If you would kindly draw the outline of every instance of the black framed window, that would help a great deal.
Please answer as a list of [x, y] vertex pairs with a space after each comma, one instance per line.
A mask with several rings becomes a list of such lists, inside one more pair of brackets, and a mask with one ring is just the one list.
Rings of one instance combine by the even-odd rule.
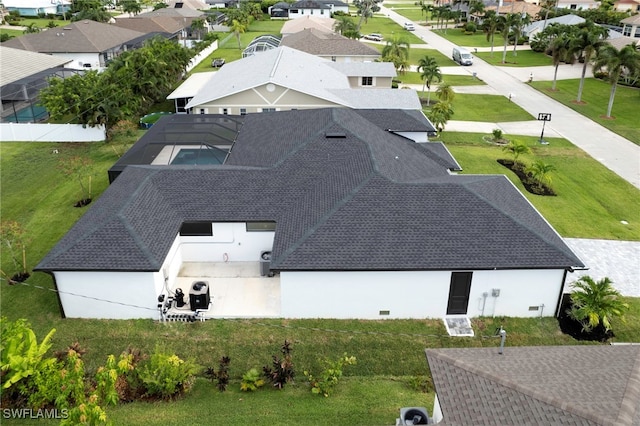
[[184, 222], [180, 229], [180, 236], [213, 236], [212, 224], [211, 222]]

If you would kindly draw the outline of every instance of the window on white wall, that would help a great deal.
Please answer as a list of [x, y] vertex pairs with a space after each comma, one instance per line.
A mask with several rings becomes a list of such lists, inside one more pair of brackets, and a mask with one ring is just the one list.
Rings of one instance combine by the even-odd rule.
[[247, 109], [245, 108], [240, 108], [240, 115], [246, 115], [247, 113]]
[[362, 77], [361, 81], [361, 85], [364, 86], [372, 86], [373, 84], [373, 77], [369, 77], [371, 76], [367, 77]]

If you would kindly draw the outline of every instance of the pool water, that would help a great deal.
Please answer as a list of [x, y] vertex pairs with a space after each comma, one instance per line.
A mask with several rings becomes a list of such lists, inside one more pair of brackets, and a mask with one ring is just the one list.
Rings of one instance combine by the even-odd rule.
[[171, 163], [173, 165], [208, 165], [223, 164], [225, 158], [228, 152], [221, 149], [215, 148], [205, 148], [201, 149], [197, 148], [181, 148], [180, 150]]

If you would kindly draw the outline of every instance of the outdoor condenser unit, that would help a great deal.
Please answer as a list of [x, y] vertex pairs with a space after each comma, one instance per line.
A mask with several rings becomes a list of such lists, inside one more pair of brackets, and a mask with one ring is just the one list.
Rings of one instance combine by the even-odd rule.
[[208, 282], [204, 281], [195, 281], [192, 285], [189, 294], [190, 308], [194, 311], [198, 309], [208, 309], [210, 302], [210, 295]]

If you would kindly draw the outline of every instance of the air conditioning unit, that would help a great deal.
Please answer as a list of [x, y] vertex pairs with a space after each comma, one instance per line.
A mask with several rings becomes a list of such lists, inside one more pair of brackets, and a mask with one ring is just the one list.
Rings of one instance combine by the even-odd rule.
[[190, 308], [194, 311], [198, 309], [208, 309], [210, 302], [210, 295], [208, 282], [204, 281], [195, 281], [192, 285], [189, 294], [189, 298]]
[[425, 425], [430, 424], [430, 421], [426, 407], [405, 407], [400, 409], [400, 417], [395, 424], [399, 426], [412, 425]]

